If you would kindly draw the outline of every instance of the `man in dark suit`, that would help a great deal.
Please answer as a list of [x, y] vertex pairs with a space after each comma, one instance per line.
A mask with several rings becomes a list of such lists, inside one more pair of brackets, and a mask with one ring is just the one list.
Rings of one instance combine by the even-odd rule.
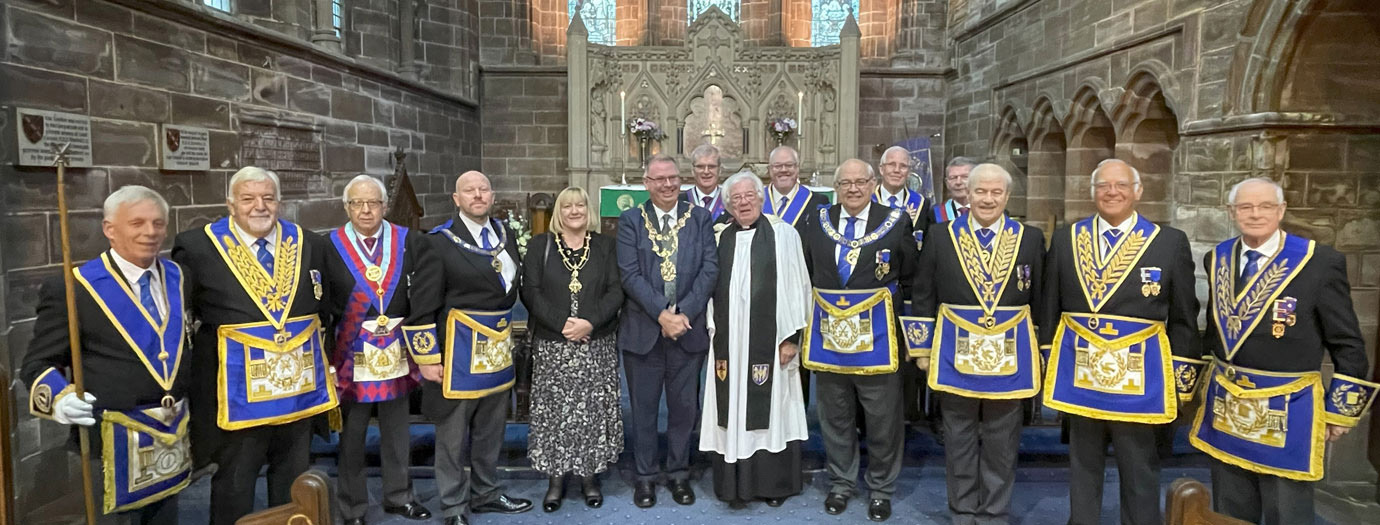
[[211, 487], [211, 523], [229, 525], [253, 510], [255, 485], [260, 469], [268, 463], [268, 505], [273, 506], [289, 503], [291, 483], [308, 468], [312, 416], [336, 407], [337, 398], [319, 331], [332, 325], [323, 308], [325, 257], [330, 248], [323, 238], [295, 224], [279, 219], [280, 185], [274, 172], [247, 166], [230, 178], [227, 203], [231, 216], [177, 235], [171, 255], [188, 273], [188, 305], [201, 324], [193, 339], [194, 345], [193, 440], [195, 454], [212, 453], [218, 466]]
[[800, 162], [798, 152], [789, 146], [775, 147], [769, 154], [770, 186], [767, 188], [763, 205], [763, 214], [775, 216], [796, 227], [797, 231], [802, 234], [808, 229], [807, 222], [812, 219], [818, 207], [830, 205], [827, 196], [813, 192], [799, 181]]
[[908, 296], [918, 255], [910, 218], [903, 210], [872, 204], [870, 198], [876, 183], [875, 170], [862, 160], [850, 159], [841, 164], [835, 174], [835, 185], [840, 204], [811, 211], [810, 227], [802, 237], [807, 264], [815, 291], [813, 315], [802, 346], [804, 366], [816, 372], [817, 402], [831, 485], [824, 507], [829, 514], [842, 513], [856, 487], [859, 451], [856, 412], [861, 406], [867, 431], [869, 461], [866, 481], [870, 491], [868, 517], [877, 522], [890, 518], [890, 501], [901, 464], [904, 443], [901, 376], [898, 372], [900, 348], [891, 343], [896, 340], [896, 297]]
[[[1013, 179], [1008, 172], [994, 163], [975, 166], [967, 182], [972, 202], [971, 212], [961, 219], [931, 226], [921, 253], [913, 306], [916, 319], [903, 318], [903, 326], [919, 369], [928, 369], [928, 382], [944, 409], [946, 481], [951, 518], [954, 524], [1007, 523], [1019, 444], [1023, 401], [1038, 393], [1041, 364], [1032, 311], [1038, 310], [1044, 254], [1043, 232], [1004, 215]], [[933, 334], [943, 334], [936, 347]]]
[[384, 220], [388, 201], [386, 188], [379, 179], [362, 174], [348, 182], [344, 190], [344, 207], [350, 222], [327, 235], [334, 249], [327, 254], [328, 278], [332, 295], [328, 304], [333, 318], [338, 319], [334, 350], [331, 355], [341, 402], [342, 424], [338, 457], [338, 484], [341, 513], [346, 525], [365, 525], [364, 517], [369, 504], [365, 473], [365, 438], [372, 414], [377, 410], [384, 512], [422, 521], [432, 516], [429, 510], [417, 503], [411, 489], [408, 471], [410, 455], [409, 394], [417, 385], [421, 375], [404, 348], [401, 325], [423, 324], [421, 317], [434, 316], [434, 311], [413, 313], [410, 300], [412, 279], [422, 266], [436, 262], [427, 256], [428, 241], [424, 235]]
[[1138, 172], [1124, 161], [1109, 159], [1101, 162], [1090, 177], [1097, 214], [1056, 231], [1046, 258], [1040, 326], [1041, 345], [1051, 345], [1043, 391], [1045, 405], [1067, 413], [1070, 421], [1070, 524], [1078, 525], [1099, 523], [1107, 442], [1112, 442], [1121, 479], [1121, 520], [1125, 525], [1162, 523], [1159, 501], [1159, 460], [1156, 448], [1156, 430], [1177, 418], [1179, 398], [1192, 392], [1192, 382], [1177, 384], [1163, 369], [1187, 370], [1201, 363], [1192, 259], [1186, 235], [1178, 229], [1158, 226], [1134, 211], [1143, 190]]
[[716, 248], [709, 214], [702, 208], [677, 201], [680, 179], [678, 165], [673, 157], [658, 155], [649, 160], [643, 181], [650, 194], [649, 202], [620, 214], [617, 236], [617, 256], [626, 299], [617, 342], [623, 356], [631, 409], [628, 426], [632, 428], [632, 447], [637, 471], [633, 497], [636, 505], [645, 508], [656, 505], [655, 481], [663, 471], [659, 464], [657, 432], [659, 406], [663, 390], [667, 395], [667, 456], [664, 470], [673, 499], [681, 505], [692, 505], [695, 496], [688, 479], [691, 435], [698, 417], [699, 381], [709, 344], [705, 311], [718, 274]]
[[440, 261], [422, 268], [413, 282], [412, 308], [420, 314], [416, 323], [402, 326], [412, 356], [425, 380], [423, 410], [436, 425], [436, 481], [446, 525], [468, 525], [466, 512], [514, 514], [529, 511], [532, 502], [503, 494], [496, 467], [503, 440], [510, 388], [515, 383], [511, 311], [519, 292], [519, 257], [515, 233], [490, 215], [494, 196], [488, 177], [477, 171], [468, 171], [457, 178], [453, 199], [460, 214], [431, 231], [429, 252]]
[[[905, 147], [893, 146], [883, 152], [878, 167], [879, 177], [878, 184], [872, 195], [872, 201], [889, 207], [903, 209], [911, 219], [914, 232], [926, 232], [933, 219], [930, 202], [918, 192], [910, 190], [907, 186], [907, 181], [911, 171], [911, 154]], [[901, 371], [904, 391], [903, 399], [905, 418], [909, 421], [919, 420], [921, 416], [920, 401], [925, 392], [922, 386], [925, 376], [921, 370], [911, 367], [903, 367]], [[908, 316], [912, 313], [910, 297], [906, 296], [901, 313]]]
[[[1214, 508], [1219, 512], [1254, 523], [1297, 525], [1314, 523], [1314, 483], [1323, 476], [1325, 442], [1335, 442], [1357, 424], [1380, 386], [1367, 380], [1367, 355], [1350, 295], [1345, 257], [1331, 248], [1284, 232], [1279, 227], [1286, 209], [1282, 187], [1270, 180], [1257, 178], [1238, 183], [1229, 193], [1230, 208], [1241, 235], [1223, 242], [1204, 256], [1204, 268], [1209, 280], [1206, 345], [1215, 358], [1190, 437], [1192, 445], [1210, 455]], [[1336, 367], [1329, 388], [1323, 389], [1320, 372], [1325, 351]], [[1314, 408], [1320, 395], [1324, 411]]]
[[[74, 270], [74, 283], [84, 377], [85, 396], [74, 395], [64, 374], [72, 365], [64, 282], [59, 275], [43, 283], [33, 335], [18, 378], [30, 387], [29, 408], [32, 415], [66, 425], [99, 426], [91, 431], [93, 485], [97, 500], [106, 502], [99, 523], [177, 525], [178, 492], [189, 483], [192, 461], [184, 424], [188, 413], [185, 398], [191, 366], [182, 364], [186, 349], [182, 270], [175, 262], [157, 257], [167, 233], [167, 204], [159, 194], [143, 186], [125, 186], [110, 195], [104, 203], [103, 231], [110, 242], [110, 250]], [[108, 475], [120, 490], [107, 494], [103, 477]], [[132, 431], [148, 446], [128, 446]], [[117, 485], [140, 476], [137, 488]], [[115, 443], [103, 443], [104, 429], [108, 429]], [[153, 437], [174, 437], [170, 443]]]

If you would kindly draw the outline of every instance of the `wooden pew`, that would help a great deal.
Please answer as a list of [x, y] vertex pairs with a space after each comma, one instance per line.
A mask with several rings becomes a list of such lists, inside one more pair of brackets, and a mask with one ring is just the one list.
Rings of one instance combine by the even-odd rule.
[[1211, 498], [1209, 490], [1200, 482], [1187, 478], [1181, 478], [1173, 482], [1166, 496], [1166, 525], [1252, 525], [1248, 522], [1211, 511]]
[[294, 482], [291, 488], [291, 503], [271, 508], [237, 519], [236, 525], [331, 525], [333, 521], [331, 510], [331, 494], [328, 478], [323, 472], [314, 469], [301, 474]]

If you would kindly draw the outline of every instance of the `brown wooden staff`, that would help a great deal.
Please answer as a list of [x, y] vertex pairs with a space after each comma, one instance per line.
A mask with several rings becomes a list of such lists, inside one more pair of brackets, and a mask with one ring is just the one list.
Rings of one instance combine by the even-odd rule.
[[[69, 143], [51, 145], [54, 156], [53, 164], [57, 170], [57, 190], [62, 260], [62, 271], [64, 282], [73, 379], [74, 394], [79, 399], [85, 401], [85, 396], [78, 318], [75, 297], [75, 287], [71, 254], [67, 203], [65, 193], [65, 169], [68, 163]], [[92, 486], [93, 482], [90, 461], [90, 443], [89, 428], [78, 424], [86, 524], [95, 525], [96, 519], [95, 500]]]

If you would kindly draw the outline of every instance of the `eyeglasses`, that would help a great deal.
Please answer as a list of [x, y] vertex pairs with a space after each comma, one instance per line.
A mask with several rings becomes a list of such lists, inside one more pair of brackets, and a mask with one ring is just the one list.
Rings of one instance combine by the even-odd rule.
[[655, 177], [657, 178], [643, 177], [644, 185], [657, 185], [679, 183], [679, 176], [667, 176], [665, 177]]
[[720, 166], [717, 164], [696, 164], [692, 166], [696, 170], [709, 170], [716, 169]]
[[1105, 192], [1115, 188], [1117, 191], [1124, 192], [1128, 191], [1140, 185], [1138, 183], [1118, 182], [1112, 183], [1104, 182], [1100, 182], [1093, 185], [1096, 192]]
[[729, 202], [736, 204], [755, 201], [761, 194], [757, 192], [751, 192], [753, 193], [731, 195], [729, 198]]
[[845, 190], [855, 188], [863, 188], [871, 181], [868, 179], [861, 179], [857, 180], [840, 180], [836, 182], [836, 187], [842, 190]]
[[1284, 205], [1280, 203], [1261, 203], [1259, 204], [1241, 204], [1229, 205], [1228, 207], [1238, 214], [1250, 214], [1253, 212], [1258, 211], [1264, 214], [1269, 214], [1275, 212]]
[[775, 170], [787, 170], [795, 168], [797, 165], [797, 163], [774, 163], [770, 164], [770, 169]]
[[880, 165], [884, 169], [904, 169], [909, 168], [909, 164], [900, 162], [891, 162]]
[[358, 211], [364, 209], [379, 209], [384, 205], [383, 201], [377, 200], [351, 200], [347, 202], [347, 204], [351, 210]]

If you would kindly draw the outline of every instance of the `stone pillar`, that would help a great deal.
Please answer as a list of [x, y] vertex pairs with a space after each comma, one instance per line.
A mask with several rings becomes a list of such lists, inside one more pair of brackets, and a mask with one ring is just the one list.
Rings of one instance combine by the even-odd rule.
[[332, 0], [313, 0], [315, 13], [314, 22], [314, 29], [311, 36], [311, 42], [316, 45], [325, 49], [336, 52], [341, 52], [341, 38], [336, 32], [333, 19], [333, 7]]
[[[570, 186], [586, 187], [590, 163], [589, 158], [589, 133], [575, 132], [575, 130], [589, 130], [589, 79], [587, 52], [588, 40], [588, 31], [577, 11], [566, 33], [567, 46], [568, 120], [569, 125], [568, 144]], [[597, 200], [597, 192], [591, 192], [591, 201]], [[597, 209], [597, 202], [591, 202], [592, 209]]]
[[795, 47], [809, 47], [811, 43], [811, 24], [812, 6], [809, 0], [780, 0], [781, 28], [783, 43], [788, 46]]
[[[840, 33], [840, 68], [838, 107], [840, 117], [838, 135], [838, 159], [842, 160], [856, 157], [858, 141], [858, 124], [855, 116], [859, 114], [859, 82], [860, 42], [861, 34], [856, 20], [850, 14]], [[844, 124], [851, 121], [851, 125]]]
[[400, 48], [397, 72], [405, 78], [413, 80], [418, 79], [415, 57], [415, 43], [416, 11], [415, 0], [400, 0], [399, 6]]
[[647, 39], [649, 23], [648, 18], [649, 6], [656, 0], [616, 0], [616, 45], [621, 46], [631, 46], [648, 45], [652, 43]]

